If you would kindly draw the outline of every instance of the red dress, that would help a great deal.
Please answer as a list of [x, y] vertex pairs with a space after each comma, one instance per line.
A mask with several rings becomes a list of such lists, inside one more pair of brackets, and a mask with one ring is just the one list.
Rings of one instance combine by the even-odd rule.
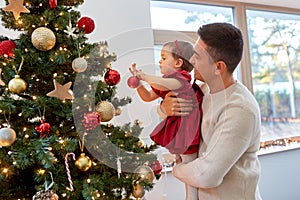
[[[191, 99], [197, 104], [191, 113], [187, 116], [169, 116], [156, 126], [152, 133], [150, 134], [150, 138], [157, 144], [162, 146], [168, 149], [170, 153], [177, 154], [191, 154], [197, 152], [199, 147], [201, 131], [202, 111], [201, 105], [203, 97], [203, 93], [199, 87], [195, 82], [192, 84], [190, 83], [191, 79], [191, 75], [187, 71], [183, 70], [179, 70], [163, 76], [165, 78], [174, 78], [180, 81], [182, 85], [179, 89], [174, 90], [174, 92], [178, 93], [178, 97], [186, 99]], [[164, 99], [165, 95], [170, 91], [160, 91], [152, 87], [153, 91], [157, 94]]]

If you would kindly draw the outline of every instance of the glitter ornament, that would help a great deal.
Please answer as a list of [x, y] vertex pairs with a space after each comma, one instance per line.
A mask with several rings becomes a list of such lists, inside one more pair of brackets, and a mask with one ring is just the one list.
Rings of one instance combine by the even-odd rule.
[[110, 69], [105, 73], [104, 78], [105, 82], [110, 86], [113, 86], [119, 83], [120, 81], [120, 75], [118, 71], [111, 69]]
[[47, 51], [51, 49], [55, 46], [56, 41], [56, 37], [52, 30], [49, 29], [45, 27], [40, 27], [36, 29], [32, 32], [31, 39], [32, 43], [34, 47], [41, 51]]
[[127, 85], [131, 88], [137, 88], [138, 87], [140, 83], [140, 79], [136, 76], [133, 76], [129, 77], [127, 81]]
[[75, 162], [75, 164], [79, 170], [84, 171], [86, 171], [91, 167], [92, 163], [91, 159], [87, 156], [86, 157], [85, 153], [81, 153], [79, 157]]
[[94, 19], [92, 19], [88, 17], [84, 17], [80, 18], [77, 24], [79, 29], [83, 29], [86, 34], [88, 34], [92, 32], [93, 32], [94, 28], [95, 28], [95, 24], [93, 20]]
[[16, 133], [13, 129], [9, 128], [1, 128], [0, 131], [0, 146], [10, 146], [15, 142], [16, 138]]
[[74, 71], [80, 73], [80, 72], [84, 72], [87, 68], [87, 61], [83, 58], [79, 57], [79, 58], [74, 59], [72, 63], [72, 67]]
[[150, 167], [153, 171], [156, 176], [158, 174], [161, 173], [162, 169], [162, 166], [160, 162], [158, 161], [160, 160], [156, 160], [156, 161], [152, 163], [149, 165]]
[[41, 121], [41, 125], [35, 127], [35, 130], [40, 134], [40, 138], [43, 138], [48, 137], [48, 136], [50, 132], [51, 127], [49, 123], [45, 123], [43, 119]]
[[15, 42], [14, 42], [10, 40], [5, 40], [1, 42], [0, 43], [0, 56], [4, 57], [7, 56], [10, 58], [14, 57], [13, 56], [14, 50], [16, 47], [16, 46]]
[[33, 199], [34, 200], [58, 200], [59, 198], [57, 194], [52, 190], [43, 190], [38, 192], [33, 196], [32, 200]]
[[155, 177], [153, 170], [148, 166], [146, 165], [142, 165], [138, 167], [137, 167], [135, 171], [134, 172], [138, 177], [140, 180], [144, 180], [150, 183], [152, 183]]
[[13, 79], [9, 81], [8, 87], [11, 92], [17, 94], [19, 94], [25, 91], [27, 87], [27, 83], [21, 78], [20, 77], [19, 75], [15, 75], [15, 79], [14, 77]]
[[100, 115], [96, 112], [91, 112], [87, 113], [84, 113], [84, 117], [82, 121], [83, 126], [87, 129], [85, 130], [92, 130], [96, 128], [100, 123], [101, 119], [100, 120]]
[[111, 120], [114, 117], [115, 113], [115, 109], [112, 103], [111, 103], [107, 101], [102, 101], [100, 102], [96, 105], [95, 110], [100, 116], [102, 122], [106, 122]]

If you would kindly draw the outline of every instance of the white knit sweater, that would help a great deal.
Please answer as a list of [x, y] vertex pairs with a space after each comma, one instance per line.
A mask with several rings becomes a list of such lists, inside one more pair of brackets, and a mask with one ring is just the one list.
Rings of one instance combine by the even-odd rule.
[[198, 188], [198, 200], [261, 200], [258, 188], [258, 182], [260, 171], [260, 166], [257, 154], [260, 144], [260, 113], [258, 105], [253, 96], [243, 84], [237, 82], [224, 90], [213, 94], [209, 94], [208, 89], [205, 93], [202, 107], [203, 111], [202, 132], [203, 140], [200, 145], [199, 154], [197, 159], [189, 163], [176, 165], [173, 171], [174, 176], [186, 183]]

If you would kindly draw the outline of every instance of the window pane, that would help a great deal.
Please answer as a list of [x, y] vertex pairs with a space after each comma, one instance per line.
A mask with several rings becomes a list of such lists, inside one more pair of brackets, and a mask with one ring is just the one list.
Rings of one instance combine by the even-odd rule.
[[221, 7], [217, 6], [196, 4], [186, 3], [173, 2], [155, 1], [151, 1], [151, 16], [152, 28], [155, 29], [171, 30], [180, 31], [196, 31], [201, 24], [205, 24], [215, 22], [224, 22], [233, 23], [233, 11], [232, 7]]
[[279, 145], [285, 146], [287, 142], [291, 142], [293, 137], [299, 136], [300, 124], [300, 47], [300, 15], [270, 12], [254, 10], [247, 10], [247, 18], [252, 70], [253, 85], [255, 96], [260, 106], [262, 118], [262, 141], [279, 141]]

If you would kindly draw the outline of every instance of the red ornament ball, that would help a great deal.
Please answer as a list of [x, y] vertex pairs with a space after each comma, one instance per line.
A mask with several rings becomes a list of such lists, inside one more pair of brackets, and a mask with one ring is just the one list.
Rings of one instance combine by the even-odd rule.
[[87, 113], [84, 113], [84, 117], [82, 121], [83, 126], [87, 129], [85, 130], [92, 130], [96, 128], [100, 123], [101, 119], [100, 121], [100, 115], [96, 112], [91, 112]]
[[127, 83], [130, 88], [137, 88], [138, 87], [140, 83], [140, 79], [136, 76], [132, 76], [128, 78]]
[[50, 9], [55, 9], [57, 6], [57, 0], [49, 0], [49, 3]]
[[78, 24], [79, 29], [83, 29], [86, 34], [88, 34], [92, 32], [95, 28], [95, 25], [94, 20], [88, 17], [83, 17], [81, 18], [80, 18], [77, 24]]
[[160, 162], [158, 161], [160, 160], [156, 160], [156, 161], [152, 163], [149, 165], [153, 171], [156, 176], [158, 174], [161, 173], [162, 169], [162, 166]]
[[120, 75], [118, 71], [111, 69], [110, 69], [105, 73], [104, 78], [105, 82], [110, 86], [113, 86], [119, 83], [120, 81]]
[[1, 42], [0, 43], [0, 56], [4, 56], [6, 55], [11, 58], [13, 57], [13, 53], [15, 48], [16, 48], [16, 46], [15, 42], [14, 42], [10, 40], [5, 40]]

